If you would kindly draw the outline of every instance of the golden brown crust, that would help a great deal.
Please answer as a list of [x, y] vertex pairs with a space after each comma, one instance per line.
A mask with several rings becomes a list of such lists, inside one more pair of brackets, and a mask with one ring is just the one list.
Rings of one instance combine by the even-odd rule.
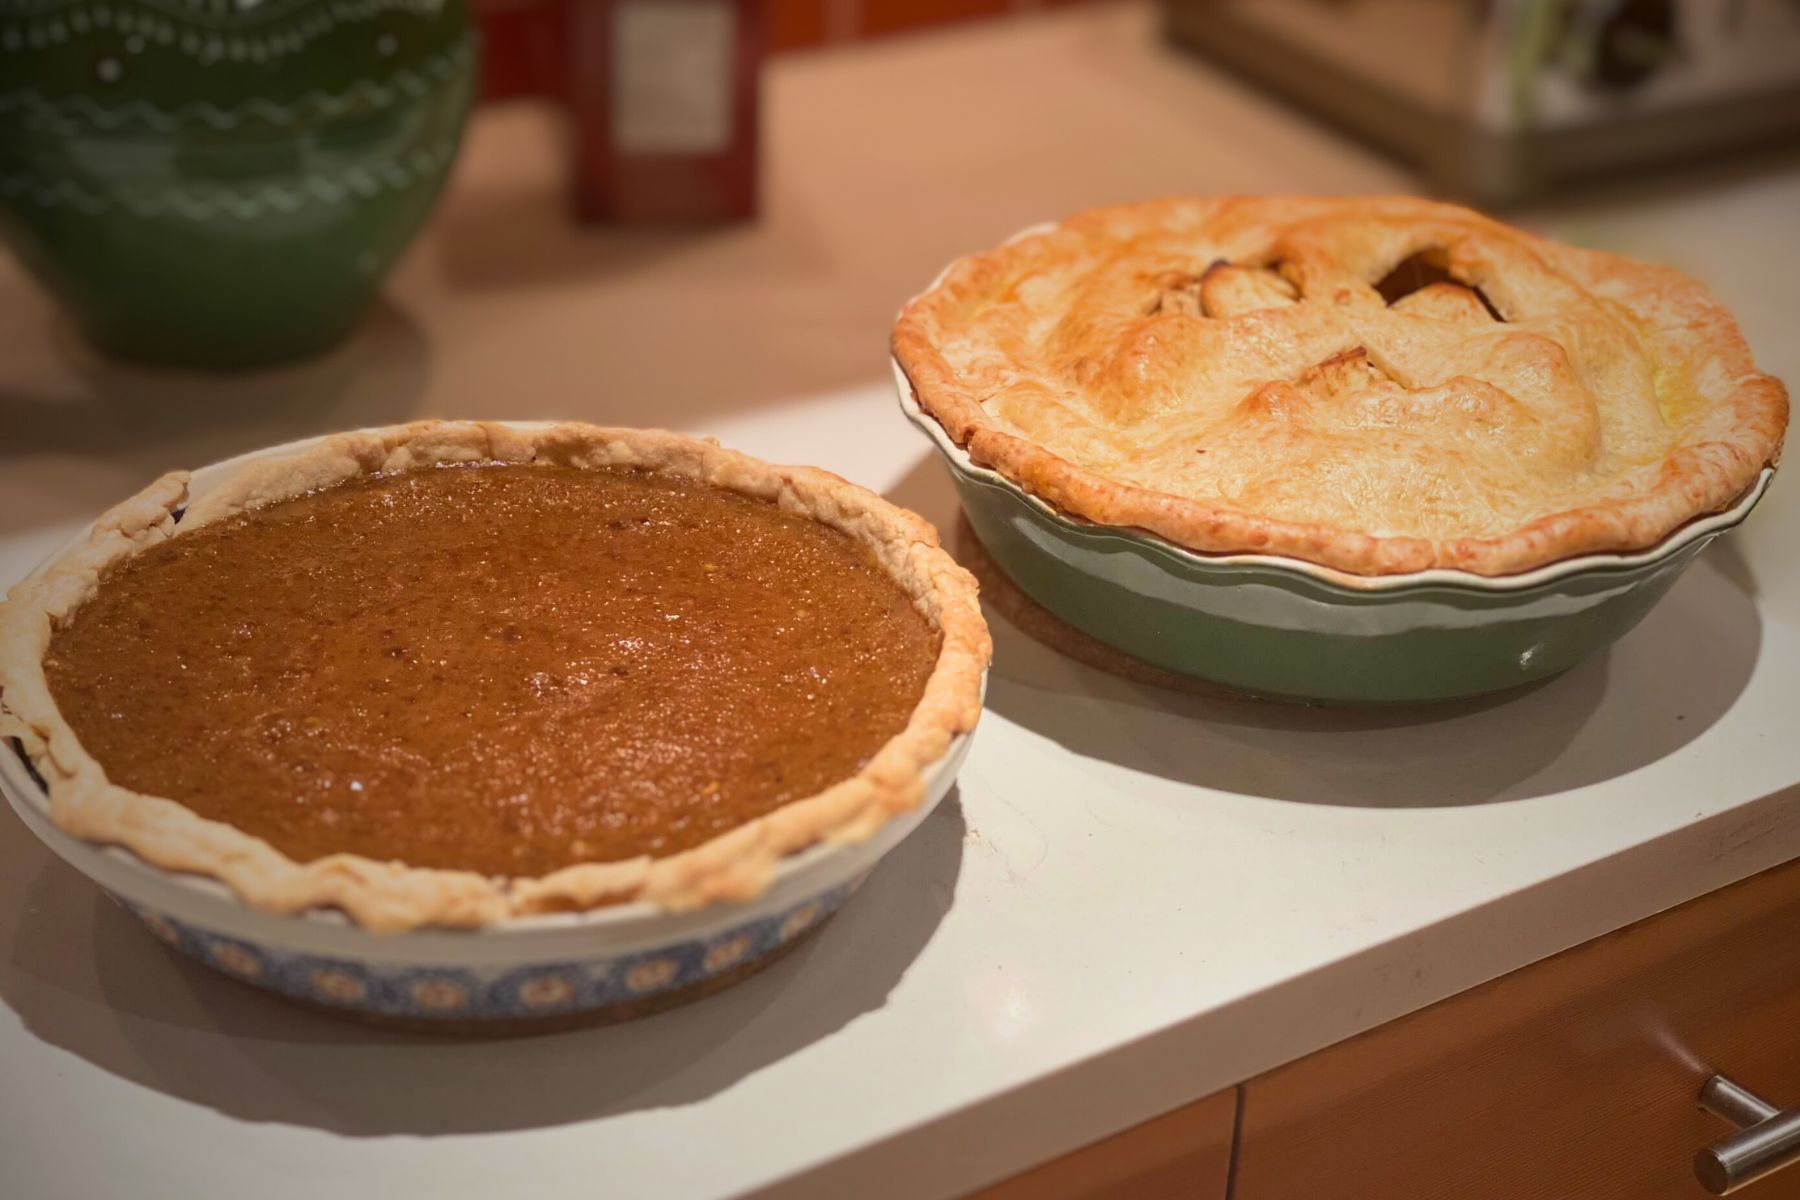
[[[0, 734], [19, 737], [49, 788], [51, 817], [61, 829], [89, 841], [120, 845], [160, 868], [215, 876], [255, 908], [284, 915], [334, 905], [371, 930], [394, 931], [424, 926], [479, 927], [520, 915], [643, 899], [671, 910], [752, 898], [764, 889], [780, 859], [821, 841], [859, 841], [921, 800], [926, 772], [979, 718], [981, 683], [991, 648], [972, 579], [943, 551], [929, 523], [832, 474], [811, 468], [774, 466], [702, 440], [663, 431], [602, 428], [578, 424], [529, 426], [428, 421], [381, 430], [332, 436], [290, 455], [254, 460], [190, 499], [186, 473], [171, 473], [100, 518], [85, 538], [13, 590], [0, 608]], [[674, 856], [568, 867], [538, 879], [494, 879], [471, 872], [421, 869], [341, 854], [301, 864], [235, 827], [201, 817], [173, 800], [143, 795], [112, 784], [57, 710], [42, 664], [54, 629], [94, 590], [103, 569], [151, 544], [240, 511], [363, 475], [446, 461], [554, 462], [582, 467], [633, 465], [697, 479], [768, 500], [837, 528], [866, 544], [943, 635], [939, 658], [909, 723], [855, 777]]]
[[[1442, 567], [1503, 576], [1583, 553], [1647, 548], [1693, 517], [1726, 507], [1778, 460], [1788, 412], [1783, 385], [1758, 371], [1731, 317], [1702, 287], [1675, 271], [1551, 243], [1454, 206], [1406, 198], [1292, 198], [1171, 199], [1094, 211], [957, 262], [901, 313], [891, 344], [921, 404], [973, 458], [1069, 513], [1102, 524], [1141, 527], [1199, 552], [1280, 554], [1368, 576]], [[1373, 285], [1419, 253], [1446, 267], [1450, 279], [1388, 303]]]

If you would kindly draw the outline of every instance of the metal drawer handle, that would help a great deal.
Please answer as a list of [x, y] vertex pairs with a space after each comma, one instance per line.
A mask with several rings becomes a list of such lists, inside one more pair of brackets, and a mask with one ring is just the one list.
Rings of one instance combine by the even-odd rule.
[[1709, 1193], [1725, 1195], [1800, 1160], [1800, 1107], [1785, 1111], [1722, 1076], [1715, 1075], [1704, 1084], [1699, 1099], [1699, 1107], [1739, 1127], [1740, 1132], [1696, 1152], [1693, 1166], [1699, 1182]]

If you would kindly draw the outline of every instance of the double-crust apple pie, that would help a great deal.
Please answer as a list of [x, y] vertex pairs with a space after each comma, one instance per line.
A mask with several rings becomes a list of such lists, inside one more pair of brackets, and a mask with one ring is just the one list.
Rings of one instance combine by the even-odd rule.
[[1778, 458], [1788, 410], [1783, 386], [1757, 371], [1733, 319], [1704, 289], [1677, 271], [1545, 241], [1458, 207], [1412, 199], [1235, 198], [1176, 199], [1094, 211], [959, 262], [902, 313], [892, 344], [921, 404], [973, 458], [1079, 519], [1148, 530], [1198, 552], [1279, 554], [1365, 575], [1443, 567], [1502, 576], [1582, 553], [1647, 548], [1695, 516], [1729, 506]]

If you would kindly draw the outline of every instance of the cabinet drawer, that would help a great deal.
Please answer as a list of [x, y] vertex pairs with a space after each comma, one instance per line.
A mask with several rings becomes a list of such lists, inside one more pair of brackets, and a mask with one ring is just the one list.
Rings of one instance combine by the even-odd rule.
[[[1727, 1136], [1732, 1128], [1695, 1107], [1704, 1080], [1717, 1071], [1784, 1107], [1800, 1104], [1800, 863], [1791, 863], [1588, 943], [1246, 1083], [1233, 1200], [1396, 1198], [1693, 1200], [1705, 1196], [1692, 1175], [1691, 1157], [1700, 1146]], [[1739, 1192], [1747, 1198], [1800, 1197], [1800, 1166]]]
[[1166, 1200], [1225, 1200], [1236, 1105], [1236, 1088], [1206, 1098], [1054, 1160], [974, 1194], [969, 1200]]

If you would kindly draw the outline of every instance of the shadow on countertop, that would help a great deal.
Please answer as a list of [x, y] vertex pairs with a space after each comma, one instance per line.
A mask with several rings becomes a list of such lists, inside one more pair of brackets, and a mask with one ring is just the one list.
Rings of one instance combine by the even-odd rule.
[[426, 333], [405, 310], [383, 299], [345, 343], [322, 355], [263, 370], [215, 373], [138, 366], [107, 359], [84, 345], [65, 316], [51, 315], [42, 331], [71, 375], [56, 394], [35, 394], [28, 385], [0, 390], [0, 469], [30, 494], [31, 505], [0, 510], [0, 536], [61, 518], [88, 517], [123, 499], [165, 470], [191, 467], [313, 434], [405, 421], [416, 414], [429, 382], [431, 355]]
[[[1313, 706], [1229, 694], [1196, 695], [1130, 681], [1080, 664], [1035, 641], [988, 607], [996, 647], [986, 704], [991, 711], [1071, 752], [1184, 784], [1286, 802], [1372, 808], [1438, 808], [1518, 800], [1560, 793], [1629, 774], [1677, 752], [1717, 722], [1741, 696], [1756, 666], [1764, 631], [1746, 571], [1726, 536], [1684, 576], [1639, 627], [1609, 650], [1550, 680], [1518, 691], [1438, 704], [1387, 707]], [[933, 456], [922, 461], [887, 493], [889, 499], [920, 512], [947, 535], [958, 512], [953, 486]]]
[[382, 1031], [304, 1010], [167, 951], [88, 881], [42, 848], [10, 814], [0, 815], [0, 911], [17, 914], [0, 971], [0, 996], [34, 1035], [126, 1080], [240, 1120], [306, 1126], [355, 1137], [476, 1133], [551, 1127], [625, 1112], [696, 1104], [880, 1008], [952, 906], [966, 829], [955, 790], [918, 829], [886, 858], [858, 894], [816, 935], [767, 970], [716, 996], [624, 1024], [538, 1037], [501, 1040], [460, 1040]]
[[707, 293], [814, 276], [831, 268], [831, 255], [800, 197], [775, 182], [758, 219], [748, 222], [684, 225], [581, 223], [573, 217], [565, 190], [540, 179], [495, 178], [469, 179], [446, 196], [434, 244], [447, 280], [455, 288], [485, 290], [551, 287], [570, 284], [628, 286], [653, 268], [661, 274], [660, 287], [691, 287], [697, 304], [707, 304]]

